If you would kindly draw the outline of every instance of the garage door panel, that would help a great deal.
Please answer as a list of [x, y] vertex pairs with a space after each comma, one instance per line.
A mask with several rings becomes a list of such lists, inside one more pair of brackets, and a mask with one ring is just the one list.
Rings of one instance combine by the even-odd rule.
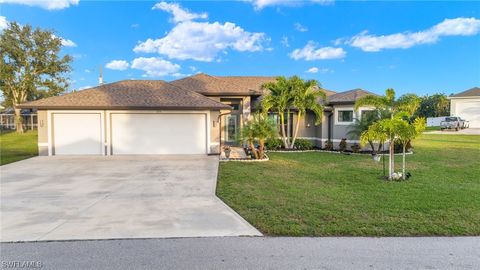
[[112, 154], [206, 154], [206, 118], [205, 114], [139, 114], [115, 113], [111, 115], [111, 126]]
[[53, 147], [55, 155], [98, 155], [102, 154], [101, 114], [97, 113], [53, 113]]
[[470, 127], [475, 128], [480, 128], [480, 102], [476, 101], [463, 101], [459, 102], [457, 101], [456, 107], [456, 112], [455, 116], [459, 116], [464, 119], [470, 122]]

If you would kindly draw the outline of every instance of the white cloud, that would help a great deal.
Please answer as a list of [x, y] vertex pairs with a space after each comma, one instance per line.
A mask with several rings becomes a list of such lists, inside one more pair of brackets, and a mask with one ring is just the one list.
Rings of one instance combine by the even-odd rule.
[[412, 47], [416, 45], [437, 43], [442, 36], [469, 36], [478, 34], [480, 31], [480, 20], [475, 18], [461, 18], [450, 19], [446, 19], [442, 22], [426, 30], [417, 32], [406, 32], [380, 36], [370, 35], [366, 30], [348, 40], [345, 43], [368, 52], [376, 52], [385, 49], [404, 49]]
[[90, 73], [92, 71], [88, 69], [85, 69], [84, 72], [86, 73]]
[[283, 36], [280, 42], [281, 42], [281, 44], [285, 47], [290, 47], [289, 41], [288, 37], [284, 36]]
[[140, 43], [134, 48], [134, 52], [155, 53], [166, 55], [170, 58], [183, 60], [190, 59], [209, 62], [213, 61], [220, 52], [224, 52], [229, 49], [243, 52], [247, 51], [251, 52], [260, 51], [263, 49], [262, 43], [266, 40], [264, 33], [254, 33], [248, 32], [233, 23], [227, 22], [223, 24], [216, 22], [212, 23], [206, 22], [200, 22], [187, 21], [177, 24], [164, 38], [154, 39], [149, 39]]
[[80, 0], [0, 0], [0, 4], [3, 3], [19, 4], [31, 6], [35, 6], [43, 8], [49, 10], [57, 10], [67, 8], [71, 6], [78, 5], [79, 1]]
[[186, 9], [179, 7], [181, 6], [177, 3], [173, 3], [162, 2], [155, 4], [152, 9], [159, 9], [165, 11], [169, 13], [173, 16], [172, 21], [175, 23], [194, 20], [195, 19], [204, 19], [208, 18], [208, 14], [206, 13], [193, 13]]
[[139, 57], [134, 59], [131, 64], [131, 68], [138, 69], [145, 71], [144, 77], [159, 77], [169, 75], [174, 75], [178, 73], [181, 67], [177, 64], [175, 64], [157, 57], [153, 57], [147, 58], [143, 57]]
[[309, 41], [304, 48], [296, 49], [290, 53], [290, 58], [297, 60], [303, 59], [308, 61], [317, 60], [334, 59], [343, 58], [347, 55], [343, 48], [327, 47], [323, 47], [317, 48], [317, 45], [313, 41]]
[[1, 31], [7, 28], [8, 26], [8, 22], [5, 16], [0, 16], [0, 31]]
[[75, 44], [72, 40], [61, 38], [61, 44], [66, 47], [75, 47], [77, 46], [76, 43]]
[[308, 28], [307, 28], [301, 24], [297, 22], [297, 23], [294, 24], [295, 29], [300, 32], [307, 32], [308, 30]]
[[245, 0], [252, 3], [256, 11], [257, 10], [261, 10], [266, 7], [273, 6], [301, 6], [306, 3], [312, 3], [316, 4], [325, 5], [331, 4], [335, 1], [333, 0], [293, 0], [295, 1], [289, 0]]
[[112, 60], [112, 61], [106, 64], [106, 68], [114, 70], [118, 70], [122, 71], [127, 69], [129, 67], [129, 63], [127, 61], [123, 60]]
[[305, 72], [310, 73], [323, 73], [321, 74], [329, 73], [333, 73], [333, 70], [332, 70], [328, 68], [322, 68], [312, 67]]
[[311, 73], [316, 73], [320, 70], [316, 67], [311, 67], [311, 68], [306, 71], [306, 72]]

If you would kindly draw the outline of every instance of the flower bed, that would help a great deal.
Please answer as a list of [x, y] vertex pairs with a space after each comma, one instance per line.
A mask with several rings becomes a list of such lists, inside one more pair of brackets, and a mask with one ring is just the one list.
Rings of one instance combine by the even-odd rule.
[[261, 159], [242, 158], [220, 158], [220, 161], [223, 162], [233, 161], [236, 162], [264, 162], [269, 160], [268, 154], [267, 156], [265, 153], [265, 158]]

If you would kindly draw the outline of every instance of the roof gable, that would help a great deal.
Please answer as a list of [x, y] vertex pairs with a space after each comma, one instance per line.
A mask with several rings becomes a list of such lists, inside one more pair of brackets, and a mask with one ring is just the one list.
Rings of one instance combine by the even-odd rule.
[[337, 93], [329, 96], [327, 100], [327, 103], [331, 104], [346, 103], [351, 104], [349, 103], [354, 103], [360, 98], [369, 95], [377, 95], [373, 93], [359, 88], [351, 90]]
[[201, 73], [195, 75], [170, 82], [172, 84], [182, 88], [200, 93], [204, 95], [261, 95], [263, 91], [262, 92], [261, 86], [265, 83], [270, 82], [275, 80], [275, 77], [253, 76], [213, 76]]
[[478, 87], [474, 87], [472, 88], [457, 94], [451, 96], [449, 96], [454, 98], [457, 97], [471, 97], [480, 96], [480, 88]]
[[219, 102], [210, 99], [195, 92], [180, 88], [161, 80], [126, 80], [107, 84], [76, 92], [69, 93], [64, 95], [47, 98], [22, 104], [18, 107], [26, 108], [55, 109], [122, 109], [229, 109], [230, 107]]

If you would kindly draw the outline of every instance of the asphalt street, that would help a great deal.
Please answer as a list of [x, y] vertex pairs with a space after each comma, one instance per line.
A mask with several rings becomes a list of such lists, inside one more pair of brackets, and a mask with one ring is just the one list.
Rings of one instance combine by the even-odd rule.
[[43, 269], [246, 269], [480, 269], [480, 237], [427, 237], [405, 238], [354, 238], [350, 237], [302, 238], [242, 237], [216, 237], [210, 238], [146, 239], [65, 241], [10, 243], [0, 243], [2, 268], [20, 267], [30, 263], [30, 269], [35, 267]]

